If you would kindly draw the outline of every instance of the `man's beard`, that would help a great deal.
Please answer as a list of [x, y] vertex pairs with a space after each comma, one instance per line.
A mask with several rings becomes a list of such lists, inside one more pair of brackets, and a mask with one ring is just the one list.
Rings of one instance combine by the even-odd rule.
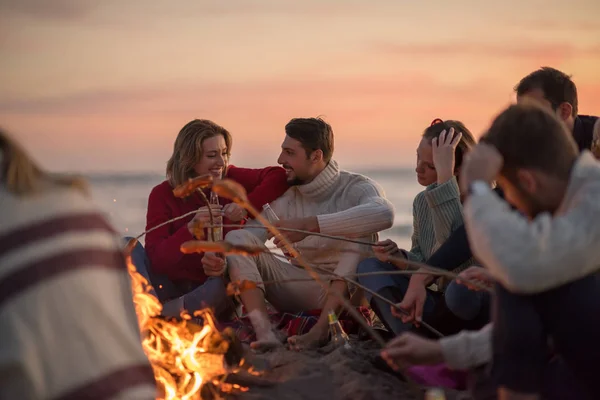
[[539, 200], [527, 192], [519, 186], [517, 186], [522, 200], [527, 206], [527, 212], [528, 216], [532, 219], [538, 215], [544, 212], [549, 212], [550, 210]]
[[295, 177], [287, 182], [289, 186], [294, 186], [303, 185], [305, 182], [306, 181], [300, 178], [296, 177]]

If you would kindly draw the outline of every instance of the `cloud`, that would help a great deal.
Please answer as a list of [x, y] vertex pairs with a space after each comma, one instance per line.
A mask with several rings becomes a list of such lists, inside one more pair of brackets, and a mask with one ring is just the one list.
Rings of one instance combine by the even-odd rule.
[[239, 83], [204, 83], [185, 85], [153, 86], [91, 91], [43, 98], [0, 100], [0, 113], [9, 114], [97, 114], [110, 113], [114, 115], [121, 115], [133, 112], [144, 112], [165, 113], [209, 110], [221, 112], [237, 107], [237, 112], [245, 113], [259, 109], [284, 109], [315, 108], [352, 109], [361, 106], [384, 109], [408, 102], [416, 102], [420, 99], [439, 99], [459, 96], [463, 102], [488, 100], [492, 102], [494, 97], [487, 94], [499, 91], [510, 93], [510, 88], [503, 88], [493, 81], [474, 81], [467, 83], [442, 83], [424, 74], [408, 74], [397, 77], [381, 78], [369, 76], [360, 76], [326, 79], [296, 79], [257, 81], [250, 81]]
[[[83, 19], [96, 9], [102, 8], [109, 11], [110, 19], [116, 18], [120, 19], [124, 17], [133, 24], [140, 23], [139, 14], [142, 10], [145, 18], [151, 15], [162, 17], [169, 16], [201, 17], [268, 15], [273, 14], [306, 15], [317, 17], [328, 17], [348, 13], [357, 13], [367, 11], [372, 8], [359, 1], [333, 1], [324, 2], [317, 0], [305, 0], [301, 2], [272, 0], [251, 1], [241, 0], [213, 1], [187, 0], [179, 0], [175, 3], [162, 0], [129, 0], [125, 2], [110, 0], [0, 0], [0, 13], [10, 15], [17, 15], [43, 19], [72, 20]], [[99, 18], [108, 22], [107, 15]]]
[[0, 0], [0, 13], [5, 15], [9, 14], [49, 19], [58, 19], [63, 20], [80, 19], [86, 16], [101, 4], [101, 0], [79, 0], [75, 1], [69, 0], [51, 0], [47, 1], [43, 0]]
[[[591, 20], [580, 20], [558, 19], [533, 19], [524, 21], [518, 23], [517, 26], [523, 29], [532, 29], [556, 32], [557, 31], [575, 31], [579, 33], [600, 33], [600, 25], [597, 21]], [[510, 26], [515, 26], [514, 21], [510, 21], [506, 24]]]
[[551, 44], [527, 42], [521, 41], [517, 44], [491, 43], [461, 41], [460, 42], [420, 44], [404, 44], [389, 42], [379, 43], [371, 47], [377, 53], [390, 56], [415, 57], [445, 57], [452, 56], [456, 57], [467, 56], [483, 59], [495, 58], [505, 60], [510, 59], [515, 60], [550, 60], [555, 61], [584, 56], [600, 57], [600, 45], [588, 47], [579, 47], [565, 43], [555, 43]]

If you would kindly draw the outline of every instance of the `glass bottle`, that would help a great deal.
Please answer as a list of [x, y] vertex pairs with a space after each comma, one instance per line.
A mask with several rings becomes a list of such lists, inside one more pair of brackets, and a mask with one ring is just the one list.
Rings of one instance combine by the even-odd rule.
[[[213, 223], [214, 227], [212, 228], [212, 232], [213, 236], [208, 238], [210, 240], [219, 241], [223, 241], [223, 219], [222, 214], [220, 210], [212, 210], [213, 216]], [[209, 202], [209, 206], [215, 205], [219, 205], [219, 198], [217, 194], [213, 191], [211, 191]]]
[[343, 329], [334, 311], [332, 310], [328, 314], [330, 341], [335, 345], [333, 346], [338, 347], [342, 346], [347, 349], [351, 348], [348, 336]]

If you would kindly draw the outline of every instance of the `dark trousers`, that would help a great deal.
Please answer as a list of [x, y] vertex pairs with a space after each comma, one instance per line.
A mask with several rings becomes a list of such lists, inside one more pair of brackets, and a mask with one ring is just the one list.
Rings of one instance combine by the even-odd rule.
[[[565, 398], [573, 398], [572, 393], [583, 391], [579, 398], [594, 398], [600, 375], [600, 275], [595, 274], [579, 280], [545, 292], [533, 295], [523, 295], [513, 294], [497, 283], [493, 312], [494, 327], [493, 344], [493, 364], [491, 375], [496, 384], [520, 393], [542, 393], [549, 390], [547, 376], [560, 375], [549, 381], [557, 385], [557, 389], [550, 388], [550, 391], [565, 390]], [[574, 380], [567, 390], [561, 382], [563, 375], [569, 379], [567, 375], [554, 373], [546, 368], [557, 354], [564, 363], [564, 369], [569, 370]]]

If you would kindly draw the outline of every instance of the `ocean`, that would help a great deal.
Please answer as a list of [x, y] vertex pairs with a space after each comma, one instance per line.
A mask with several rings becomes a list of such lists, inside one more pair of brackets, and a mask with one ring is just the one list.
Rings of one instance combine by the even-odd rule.
[[[105, 213], [117, 231], [125, 236], [129, 235], [134, 236], [144, 231], [145, 225], [148, 196], [152, 188], [164, 180], [164, 175], [156, 174], [94, 174], [87, 177], [91, 185], [94, 200]], [[383, 188], [388, 199], [393, 203], [396, 212], [394, 226], [380, 234], [381, 239], [391, 238], [396, 241], [401, 248], [409, 248], [412, 229], [412, 202], [417, 193], [423, 189], [416, 181], [414, 169], [396, 169], [352, 170], [368, 176], [378, 182]]]

